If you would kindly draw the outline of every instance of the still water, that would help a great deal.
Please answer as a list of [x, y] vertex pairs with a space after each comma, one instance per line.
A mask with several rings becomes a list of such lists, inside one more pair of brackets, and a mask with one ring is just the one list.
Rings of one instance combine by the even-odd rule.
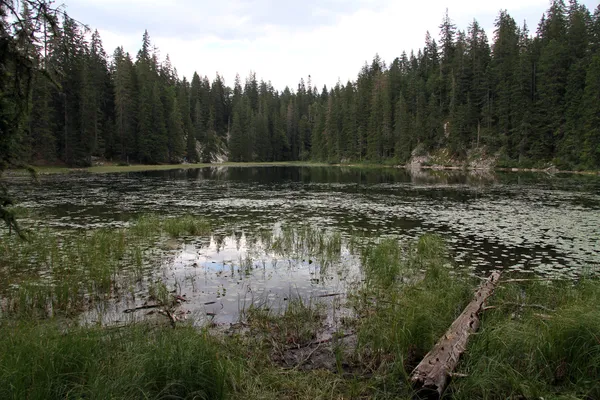
[[573, 277], [600, 270], [600, 176], [591, 176], [506, 173], [489, 175], [429, 171], [409, 172], [403, 169], [361, 169], [337, 167], [265, 167], [222, 167], [98, 175], [72, 174], [42, 176], [38, 185], [23, 179], [11, 181], [10, 187], [23, 207], [30, 208], [43, 217], [45, 224], [66, 229], [126, 225], [135, 215], [150, 213], [167, 216], [189, 214], [207, 217], [216, 229], [211, 237], [184, 240], [174, 247], [156, 275], [193, 300], [186, 305], [191, 314], [215, 316], [222, 321], [234, 320], [248, 302], [284, 301], [294, 292], [315, 296], [346, 290], [348, 285], [360, 281], [360, 267], [357, 259], [344, 244], [340, 256], [323, 274], [323, 260], [311, 260], [312, 254], [281, 254], [265, 245], [265, 230], [276, 236], [289, 226], [309, 226], [340, 234], [344, 238], [357, 234], [375, 240], [382, 237], [413, 239], [427, 232], [440, 234], [445, 238], [457, 267], [481, 273], [498, 268], [554, 277]]

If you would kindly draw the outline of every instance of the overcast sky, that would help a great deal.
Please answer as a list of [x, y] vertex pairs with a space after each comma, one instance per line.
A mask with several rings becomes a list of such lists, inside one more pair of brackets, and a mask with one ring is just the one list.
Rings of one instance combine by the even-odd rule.
[[[134, 56], [139, 49], [143, 32], [147, 28], [153, 43], [159, 48], [161, 60], [168, 54], [180, 77], [185, 76], [190, 79], [194, 71], [213, 79], [217, 71], [232, 86], [236, 72], [244, 79], [251, 71], [255, 71], [259, 79], [271, 80], [276, 89], [282, 90], [286, 86], [296, 88], [301, 77], [312, 76], [312, 80], [320, 89], [324, 83], [330, 87], [339, 79], [343, 82], [355, 79], [360, 67], [378, 53], [388, 64], [405, 50], [422, 48], [427, 30], [437, 41], [441, 21], [447, 7], [450, 17], [459, 28], [465, 30], [474, 17], [485, 28], [489, 38], [493, 38], [493, 23], [500, 9], [506, 9], [520, 25], [525, 19], [534, 33], [542, 13], [548, 8], [549, 0], [511, 0], [493, 1], [471, 0], [300, 0], [293, 1], [273, 0], [66, 0], [68, 12], [72, 17], [89, 25], [90, 29], [98, 29], [108, 55], [121, 45]], [[584, 4], [593, 12], [597, 1], [584, 0]]]

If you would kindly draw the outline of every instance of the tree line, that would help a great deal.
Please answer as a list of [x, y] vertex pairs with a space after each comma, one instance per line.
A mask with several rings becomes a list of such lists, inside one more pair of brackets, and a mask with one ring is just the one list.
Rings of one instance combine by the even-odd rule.
[[566, 5], [562, 0], [554, 0], [540, 21], [534, 34], [504, 11], [498, 14], [491, 42], [476, 19], [464, 30], [459, 30], [446, 13], [437, 40], [427, 33], [423, 49], [408, 54], [404, 52], [388, 65], [377, 56], [363, 66], [355, 80], [319, 90], [303, 78], [295, 89], [278, 90], [252, 73], [243, 82], [238, 75], [231, 89], [218, 74], [212, 81], [195, 73], [190, 81], [179, 76], [167, 57], [161, 61], [147, 31], [143, 36], [141, 49], [134, 57], [119, 46], [109, 58], [97, 31], [91, 34], [65, 14], [52, 30], [33, 25], [32, 12], [24, 2], [16, 35], [37, 35], [38, 41], [25, 41], [21, 50], [35, 65], [29, 111], [13, 150], [21, 161], [29, 163], [62, 163], [75, 166], [89, 166], [95, 157], [125, 163], [217, 162], [223, 154], [233, 161], [319, 160], [328, 162], [355, 161], [406, 163], [412, 156], [444, 149], [457, 160], [482, 155], [495, 155], [500, 165], [529, 167], [553, 164], [562, 169], [600, 169], [600, 5], [593, 13], [575, 0]]

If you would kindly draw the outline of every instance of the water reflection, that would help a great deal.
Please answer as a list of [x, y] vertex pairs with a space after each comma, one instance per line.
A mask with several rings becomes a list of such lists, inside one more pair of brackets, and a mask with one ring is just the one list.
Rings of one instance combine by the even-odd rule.
[[306, 167], [283, 167], [265, 166], [244, 168], [217, 167], [102, 175], [56, 175], [42, 177], [40, 185], [33, 185], [24, 179], [11, 182], [10, 186], [25, 207], [36, 209], [50, 225], [71, 228], [84, 228], [125, 224], [133, 216], [143, 213], [166, 215], [194, 214], [208, 217], [216, 227], [216, 233], [228, 237], [231, 227], [245, 233], [246, 240], [278, 223], [303, 223], [330, 228], [346, 233], [355, 232], [376, 237], [389, 236], [410, 239], [427, 232], [441, 233], [446, 237], [458, 263], [477, 270], [493, 268], [522, 268], [534, 271], [547, 270], [578, 271], [585, 267], [598, 265], [600, 250], [598, 227], [600, 223], [600, 179], [596, 176], [573, 175], [464, 173], [460, 171], [411, 171], [393, 168]]

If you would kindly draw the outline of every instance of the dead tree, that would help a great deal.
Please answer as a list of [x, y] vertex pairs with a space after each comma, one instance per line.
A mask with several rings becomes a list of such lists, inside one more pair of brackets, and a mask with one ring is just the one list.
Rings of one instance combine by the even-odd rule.
[[478, 289], [475, 294], [474, 299], [470, 302], [444, 335], [414, 370], [411, 376], [411, 381], [419, 398], [432, 399], [439, 399], [442, 395], [449, 382], [450, 377], [458, 362], [461, 355], [465, 350], [468, 341], [471, 334], [478, 330], [480, 323], [479, 314], [482, 310], [485, 302], [492, 294], [500, 278], [500, 272], [493, 272]]

